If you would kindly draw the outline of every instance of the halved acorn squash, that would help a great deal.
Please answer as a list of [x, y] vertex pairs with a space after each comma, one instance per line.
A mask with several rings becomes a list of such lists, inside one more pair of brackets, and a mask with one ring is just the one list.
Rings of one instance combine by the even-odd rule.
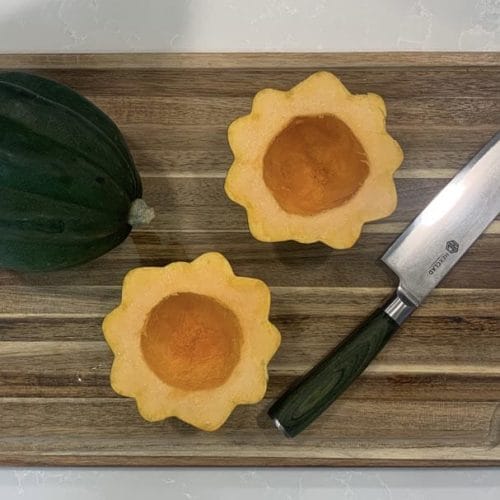
[[251, 233], [259, 240], [272, 242], [292, 239], [304, 243], [320, 241], [334, 248], [349, 248], [358, 240], [364, 223], [388, 216], [395, 210], [397, 198], [393, 174], [403, 161], [403, 153], [397, 142], [387, 133], [385, 125], [386, 111], [383, 99], [376, 94], [352, 95], [335, 75], [327, 72], [317, 72], [288, 91], [264, 89], [255, 96], [250, 114], [237, 119], [229, 126], [228, 139], [234, 155], [234, 161], [227, 174], [225, 189], [229, 197], [246, 209]]
[[176, 262], [162, 268], [147, 267], [134, 269], [127, 274], [124, 281], [121, 304], [106, 317], [103, 324], [104, 335], [115, 356], [111, 374], [111, 384], [116, 393], [136, 399], [139, 412], [147, 421], [155, 421], [174, 416], [198, 428], [209, 431], [216, 430], [225, 422], [236, 405], [255, 403], [263, 398], [267, 384], [267, 365], [280, 344], [280, 333], [269, 320], [270, 290], [261, 280], [235, 276], [228, 261], [219, 253], [205, 253], [190, 263]]

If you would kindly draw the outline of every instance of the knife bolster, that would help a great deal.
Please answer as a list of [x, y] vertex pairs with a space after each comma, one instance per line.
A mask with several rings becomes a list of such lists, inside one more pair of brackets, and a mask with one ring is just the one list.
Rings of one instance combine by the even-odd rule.
[[398, 287], [397, 291], [393, 297], [389, 300], [383, 308], [384, 312], [395, 321], [400, 325], [414, 312], [417, 307], [417, 305], [411, 301], [400, 287]]

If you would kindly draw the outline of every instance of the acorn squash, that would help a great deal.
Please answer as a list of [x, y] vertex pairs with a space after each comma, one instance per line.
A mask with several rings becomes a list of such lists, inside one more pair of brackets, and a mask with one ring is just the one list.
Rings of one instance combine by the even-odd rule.
[[111, 385], [118, 394], [135, 398], [139, 412], [147, 421], [156, 421], [174, 416], [198, 428], [209, 431], [216, 430], [224, 423], [236, 405], [255, 403], [263, 398], [267, 383], [267, 365], [280, 344], [280, 333], [269, 321], [270, 295], [268, 287], [260, 280], [235, 276], [227, 260], [220, 253], [205, 253], [190, 263], [176, 262], [161, 268], [147, 267], [134, 269], [127, 274], [124, 281], [121, 304], [106, 317], [103, 324], [105, 338], [115, 356], [111, 372]]
[[227, 174], [225, 188], [229, 198], [246, 208], [251, 233], [261, 241], [295, 240], [304, 243], [320, 241], [334, 248], [349, 248], [358, 240], [364, 223], [390, 215], [396, 207], [397, 197], [392, 174], [402, 163], [403, 153], [397, 142], [387, 133], [385, 125], [386, 111], [383, 99], [376, 94], [352, 95], [336, 76], [327, 72], [317, 72], [288, 91], [265, 89], [255, 95], [250, 114], [236, 119], [228, 128], [228, 140], [234, 156], [234, 161]]
[[150, 221], [152, 213], [141, 199], [142, 193], [141, 181], [123, 136], [110, 118], [89, 101], [66, 86], [34, 75], [20, 72], [2, 72], [0, 79], [0, 267], [26, 271], [52, 270], [80, 264], [100, 256], [120, 243], [127, 237], [133, 224]]

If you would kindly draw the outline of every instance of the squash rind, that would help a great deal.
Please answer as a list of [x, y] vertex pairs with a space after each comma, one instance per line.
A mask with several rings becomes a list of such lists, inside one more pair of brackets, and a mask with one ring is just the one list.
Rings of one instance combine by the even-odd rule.
[[131, 204], [142, 195], [142, 184], [125, 141], [118, 128], [109, 117], [89, 101], [70, 88], [53, 81], [24, 72], [0, 72], [0, 231], [2, 238], [0, 245], [0, 266], [19, 271], [49, 271], [81, 264], [98, 257], [121, 243], [131, 230], [128, 218]]

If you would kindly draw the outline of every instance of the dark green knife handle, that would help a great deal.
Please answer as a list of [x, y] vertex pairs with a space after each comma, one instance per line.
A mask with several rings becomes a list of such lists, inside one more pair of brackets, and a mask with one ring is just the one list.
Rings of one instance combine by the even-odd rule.
[[317, 365], [300, 381], [275, 402], [268, 412], [278, 428], [284, 432], [287, 437], [294, 437], [310, 424], [340, 396], [357, 377], [361, 374], [380, 351], [398, 328], [399, 324], [387, 314], [386, 310], [399, 299], [393, 299], [375, 313], [343, 341], [325, 358]]

